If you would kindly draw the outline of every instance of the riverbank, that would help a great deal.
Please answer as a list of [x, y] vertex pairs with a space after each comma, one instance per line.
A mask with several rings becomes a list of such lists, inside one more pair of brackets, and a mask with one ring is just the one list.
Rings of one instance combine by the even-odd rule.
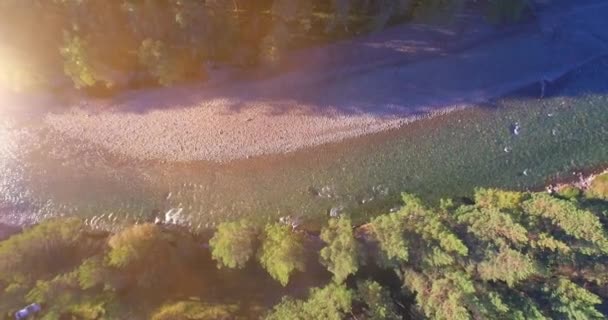
[[[187, 162], [141, 161], [124, 156], [109, 155], [103, 148], [89, 147], [80, 140], [68, 139], [54, 131], [30, 129], [37, 119], [26, 112], [27, 123], [14, 123], [0, 133], [0, 139], [10, 142], [0, 158], [0, 167], [4, 180], [1, 191], [9, 208], [22, 208], [25, 202], [33, 210], [10, 212], [0, 218], [11, 224], [40, 220], [60, 213], [85, 217], [110, 226], [130, 221], [153, 221], [153, 212], [181, 209], [184, 220], [196, 229], [243, 217], [272, 221], [287, 215], [309, 222], [321, 221], [333, 210], [351, 213], [355, 219], [364, 220], [391, 209], [401, 191], [422, 194], [428, 203], [435, 203], [442, 198], [470, 197], [477, 186], [501, 188], [512, 190], [536, 190], [556, 181], [569, 181], [574, 171], [605, 167], [608, 158], [607, 111], [608, 60], [600, 59], [581, 68], [551, 87], [544, 99], [537, 99], [538, 88], [510, 95], [494, 102], [411, 123], [399, 129], [285, 154], [268, 155], [223, 163], [201, 161]], [[513, 133], [514, 123], [519, 125], [518, 136]]]
[[[603, 18], [608, 14], [608, 4], [599, 2], [571, 12], [553, 12], [542, 21], [559, 19], [548, 31], [531, 26], [511, 35], [484, 42], [464, 50], [417, 56], [414, 60], [396, 60], [391, 64], [378, 66], [364, 59], [370, 67], [339, 68], [330, 64], [340, 64], [334, 59], [326, 62], [327, 71], [318, 65], [267, 79], [250, 80], [214, 87], [197, 86], [132, 92], [110, 100], [84, 100], [66, 111], [51, 112], [45, 116], [44, 123], [61, 135], [140, 160], [189, 161], [203, 160], [220, 162], [270, 154], [284, 153], [397, 128], [414, 120], [473, 106], [534, 84], [539, 84], [538, 96], [543, 96], [547, 86], [578, 67], [608, 53], [608, 32]], [[340, 46], [340, 51], [332, 47], [332, 57], [363, 46], [396, 45], [387, 35], [398, 35], [392, 29], [376, 37], [383, 41], [374, 44], [368, 36], [366, 42]], [[400, 46], [392, 50], [404, 50], [403, 35], [399, 35]]]
[[[322, 286], [331, 291], [311, 300], [305, 310], [319, 308], [325, 316], [336, 304], [323, 305], [327, 297], [343, 297], [349, 301], [345, 308], [356, 305], [352, 312], [333, 311], [332, 318], [341, 319], [356, 314], [366, 318], [370, 313], [361, 311], [366, 305], [374, 308], [384, 300], [395, 313], [390, 319], [401, 318], [397, 314], [433, 317], [434, 313], [419, 305], [427, 288], [455, 274], [476, 289], [465, 293], [479, 301], [491, 290], [499, 289], [501, 301], [508, 301], [510, 309], [494, 310], [489, 302], [485, 319], [506, 318], [508, 312], [517, 312], [525, 316], [534, 305], [534, 315], [542, 314], [548, 318], [571, 318], [561, 310], [571, 312], [573, 308], [562, 308], [563, 302], [553, 298], [563, 282], [594, 299], [581, 309], [603, 318], [608, 292], [603, 284], [593, 281], [607, 276], [604, 267], [608, 250], [605, 219], [608, 180], [603, 181], [600, 194], [583, 192], [549, 195], [544, 191], [526, 193], [480, 188], [475, 191], [474, 200], [445, 202], [440, 206], [430, 206], [411, 194], [402, 195], [402, 206], [365, 221], [357, 228], [347, 213], [325, 218], [318, 232], [309, 233], [285, 220], [266, 222], [250, 219], [228, 222], [206, 229], [204, 236], [188, 228], [159, 223], [134, 223], [108, 233], [99, 233], [82, 218], [47, 219], [0, 244], [0, 283], [0, 287], [9, 288], [19, 285], [21, 290], [0, 290], [0, 310], [13, 312], [32, 302], [44, 305], [41, 314], [106, 316], [113, 319], [161, 319], [158, 314], [181, 318], [180, 314], [193, 309], [167, 307], [185, 303], [204, 310], [225, 310], [226, 318], [248, 318], [284, 319], [305, 313], [298, 304], [284, 298], [303, 298], [309, 289], [311, 297], [317, 295]], [[362, 298], [360, 286], [371, 280], [378, 281], [374, 291], [384, 290], [385, 300]], [[401, 277], [403, 269], [429, 284], [421, 286]], [[503, 270], [505, 249], [494, 250], [506, 243], [518, 243], [507, 251], [510, 264]], [[470, 299], [453, 299], [448, 310], [457, 302], [464, 311]], [[572, 277], [573, 269], [578, 274], [588, 272], [595, 277]], [[523, 305], [508, 297], [529, 297]], [[318, 319], [317, 313], [307, 312], [305, 319]], [[539, 298], [538, 284], [540, 280], [546, 286]], [[529, 291], [513, 290], [510, 281]], [[556, 266], [546, 271], [538, 265]], [[331, 293], [340, 285], [342, 294]], [[514, 271], [510, 266], [515, 263], [520, 267]], [[444, 307], [440, 300], [433, 308]], [[415, 300], [404, 288], [417, 295]], [[388, 318], [383, 310], [379, 318]]]
[[[186, 223], [198, 230], [243, 217], [254, 217], [261, 221], [275, 221], [284, 216], [291, 216], [312, 224], [323, 220], [333, 211], [349, 212], [359, 222], [389, 211], [402, 191], [423, 195], [428, 203], [436, 203], [442, 198], [470, 197], [477, 186], [525, 191], [571, 178], [573, 171], [604, 167], [608, 158], [608, 113], [605, 107], [608, 100], [608, 59], [598, 59], [574, 71], [557, 83], [546, 83], [545, 98], [539, 99], [541, 88], [536, 81], [528, 90], [448, 114], [415, 121], [399, 128], [315, 147], [219, 163], [208, 161], [165, 161], [190, 156], [190, 146], [181, 150], [179, 143], [191, 143], [192, 149], [202, 146], [179, 127], [184, 123], [205, 139], [221, 146], [214, 149], [230, 155], [241, 150], [221, 148], [223, 142], [208, 129], [214, 126], [218, 131], [227, 122], [247, 141], [267, 139], [281, 115], [292, 112], [291, 121], [282, 122], [286, 131], [279, 133], [291, 140], [301, 116], [313, 116], [320, 121], [332, 117], [368, 117], [388, 121], [406, 119], [405, 109], [383, 109], [387, 104], [360, 109], [324, 109], [309, 103], [310, 108], [274, 109], [278, 100], [259, 100], [267, 83], [260, 83], [257, 91], [241, 90], [244, 96], [253, 96], [243, 103], [215, 106], [231, 116], [225, 122], [214, 124], [204, 118], [194, 119], [193, 114], [210, 106], [201, 103], [218, 98], [207, 92], [209, 100], [201, 99], [203, 92], [193, 87], [134, 92], [109, 100], [77, 100], [83, 103], [54, 105], [41, 101], [23, 105], [7, 103], [0, 109], [0, 204], [9, 210], [0, 214], [0, 221], [12, 224], [28, 224], [58, 215], [85, 217], [101, 226], [118, 226], [122, 223], [153, 221], [155, 214], [178, 210]], [[347, 79], [333, 82], [330, 87], [346, 94], [342, 96], [363, 104], [371, 101], [368, 88], [377, 89], [376, 101], [405, 100], [408, 95], [396, 94], [398, 85], [382, 90], [382, 83], [362, 82], [369, 74], [366, 70], [353, 84]], [[164, 135], [178, 155], [160, 152], [159, 160], [142, 160], [132, 155], [142, 146], [155, 145]], [[441, 60], [436, 59], [400, 67], [385, 68], [413, 76], [439, 70], [426, 68]], [[461, 91], [429, 86], [429, 90], [417, 96], [430, 99], [441, 94], [445, 97]], [[238, 118], [252, 109], [250, 103], [266, 110], [261, 119]], [[472, 83], [462, 83], [462, 89], [497, 80], [466, 76]], [[449, 82], [457, 85], [463, 70], [449, 70], [454, 73]], [[321, 100], [331, 95], [318, 88], [302, 87], [317, 92]], [[118, 114], [124, 114], [129, 121], [116, 123]], [[505, 65], [493, 73], [500, 75], [512, 65]], [[154, 122], [148, 120], [155, 111], [161, 113]], [[416, 117], [433, 110], [422, 108]], [[121, 127], [117, 133], [107, 129], [113, 126]], [[170, 118], [174, 110], [182, 119]], [[517, 76], [521, 70], [515, 68], [510, 75]], [[471, 61], [492, 61], [471, 57]], [[404, 71], [415, 65], [418, 71]], [[547, 59], [549, 66], [557, 60]], [[257, 130], [249, 130], [248, 122]], [[384, 114], [373, 110], [388, 110]]]

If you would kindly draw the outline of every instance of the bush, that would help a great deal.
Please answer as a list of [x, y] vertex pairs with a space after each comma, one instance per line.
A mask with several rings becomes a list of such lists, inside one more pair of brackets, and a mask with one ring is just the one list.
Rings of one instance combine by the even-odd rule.
[[605, 200], [608, 200], [608, 173], [604, 173], [604, 174], [597, 176], [592, 182], [586, 194], [588, 198], [593, 198]]
[[578, 188], [577, 187], [568, 185], [560, 189], [557, 193], [559, 196], [565, 199], [569, 199], [570, 200], [578, 198], [582, 193], [582, 191]]

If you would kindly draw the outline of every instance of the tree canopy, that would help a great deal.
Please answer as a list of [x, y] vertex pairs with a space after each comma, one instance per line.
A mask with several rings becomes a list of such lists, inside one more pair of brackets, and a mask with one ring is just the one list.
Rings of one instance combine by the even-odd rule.
[[218, 267], [239, 268], [243, 268], [255, 252], [257, 239], [260, 234], [257, 229], [251, 222], [244, 220], [233, 222], [228, 222], [220, 224], [210, 242], [211, 251], [213, 259], [218, 262]]
[[338, 283], [343, 282], [348, 276], [357, 272], [359, 263], [358, 258], [358, 245], [353, 235], [351, 221], [345, 217], [340, 219], [333, 219], [329, 221], [329, 225], [321, 231], [321, 239], [327, 244], [320, 252], [321, 261], [334, 276], [334, 280]]
[[[46, 221], [0, 242], [0, 310], [12, 312], [34, 301], [45, 305], [40, 319], [244, 319], [255, 318], [278, 319], [399, 319], [404, 316], [416, 318], [449, 319], [604, 319], [608, 300], [607, 202], [585, 192], [573, 198], [565, 198], [559, 194], [510, 192], [492, 189], [477, 189], [473, 204], [446, 200], [438, 207], [428, 206], [413, 195], [403, 193], [400, 210], [375, 217], [368, 223], [354, 228], [349, 217], [331, 218], [318, 234], [296, 230], [284, 223], [271, 223], [260, 229], [248, 220], [221, 223], [210, 238], [177, 227], [148, 224], [130, 226], [113, 234], [95, 234], [79, 219], [69, 218]], [[285, 288], [296, 271], [302, 273], [295, 285]], [[201, 243], [209, 240], [209, 251]]]
[[[456, 13], [469, 0], [394, 0], [390, 1], [344, 0], [150, 0], [83, 1], [79, 0], [1, 0], [0, 5], [0, 36], [3, 40], [0, 50], [1, 61], [10, 61], [4, 69], [0, 84], [22, 89], [31, 86], [58, 87], [63, 72], [77, 88], [110, 89], [156, 84], [170, 85], [207, 76], [207, 62], [246, 66], [264, 62], [277, 63], [290, 49], [322, 43], [384, 28], [388, 24], [434, 13]], [[527, 9], [527, 0], [494, 0], [483, 2], [491, 19], [499, 23], [516, 19]]]
[[275, 280], [279, 281], [284, 287], [288, 284], [290, 276], [296, 271], [305, 271], [306, 267], [305, 262], [305, 250], [301, 236], [293, 232], [290, 226], [282, 224], [270, 224], [265, 229], [261, 247], [258, 257], [260, 263]]

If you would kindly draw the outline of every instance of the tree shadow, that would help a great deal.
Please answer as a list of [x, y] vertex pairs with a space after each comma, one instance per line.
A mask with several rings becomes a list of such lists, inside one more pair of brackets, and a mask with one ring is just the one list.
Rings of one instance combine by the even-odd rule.
[[163, 88], [128, 91], [107, 99], [84, 98], [76, 102], [77, 106], [97, 105], [92, 112], [117, 112], [143, 114], [160, 110], [195, 108], [214, 108], [219, 113], [241, 113], [253, 108], [272, 116], [294, 112], [332, 117], [365, 115], [390, 118], [422, 115], [465, 105], [482, 104], [508, 94], [524, 99], [566, 94], [579, 95], [588, 92], [606, 93], [608, 89], [605, 85], [591, 83], [577, 91], [563, 92], [562, 88], [569, 78], [569, 74], [608, 51], [608, 24], [603, 17], [607, 7], [602, 10], [561, 22], [566, 30], [557, 37], [551, 32], [547, 34], [535, 22], [496, 30], [477, 13], [465, 11], [447, 24], [411, 24], [399, 26], [352, 40], [299, 51], [289, 55], [277, 69], [265, 68], [235, 73], [225, 80]]

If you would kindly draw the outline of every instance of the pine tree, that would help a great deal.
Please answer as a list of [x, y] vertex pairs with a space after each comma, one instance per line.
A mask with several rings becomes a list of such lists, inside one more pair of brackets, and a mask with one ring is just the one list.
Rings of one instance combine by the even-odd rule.
[[235, 222], [226, 222], [219, 225], [216, 232], [209, 242], [211, 249], [212, 258], [217, 261], [218, 267], [239, 268], [243, 268], [249, 260], [254, 254], [256, 244], [258, 236], [258, 230], [252, 223], [246, 220], [242, 220]]
[[297, 234], [293, 232], [289, 226], [281, 224], [271, 224], [266, 227], [260, 251], [258, 256], [258, 260], [271, 276], [284, 286], [288, 284], [290, 276], [296, 271], [305, 271], [305, 252], [301, 237]]
[[321, 239], [327, 244], [320, 252], [321, 261], [334, 276], [334, 280], [338, 283], [343, 282], [350, 275], [355, 273], [358, 269], [358, 246], [353, 234], [353, 229], [350, 220], [346, 218], [331, 219], [328, 226], [321, 231]]

